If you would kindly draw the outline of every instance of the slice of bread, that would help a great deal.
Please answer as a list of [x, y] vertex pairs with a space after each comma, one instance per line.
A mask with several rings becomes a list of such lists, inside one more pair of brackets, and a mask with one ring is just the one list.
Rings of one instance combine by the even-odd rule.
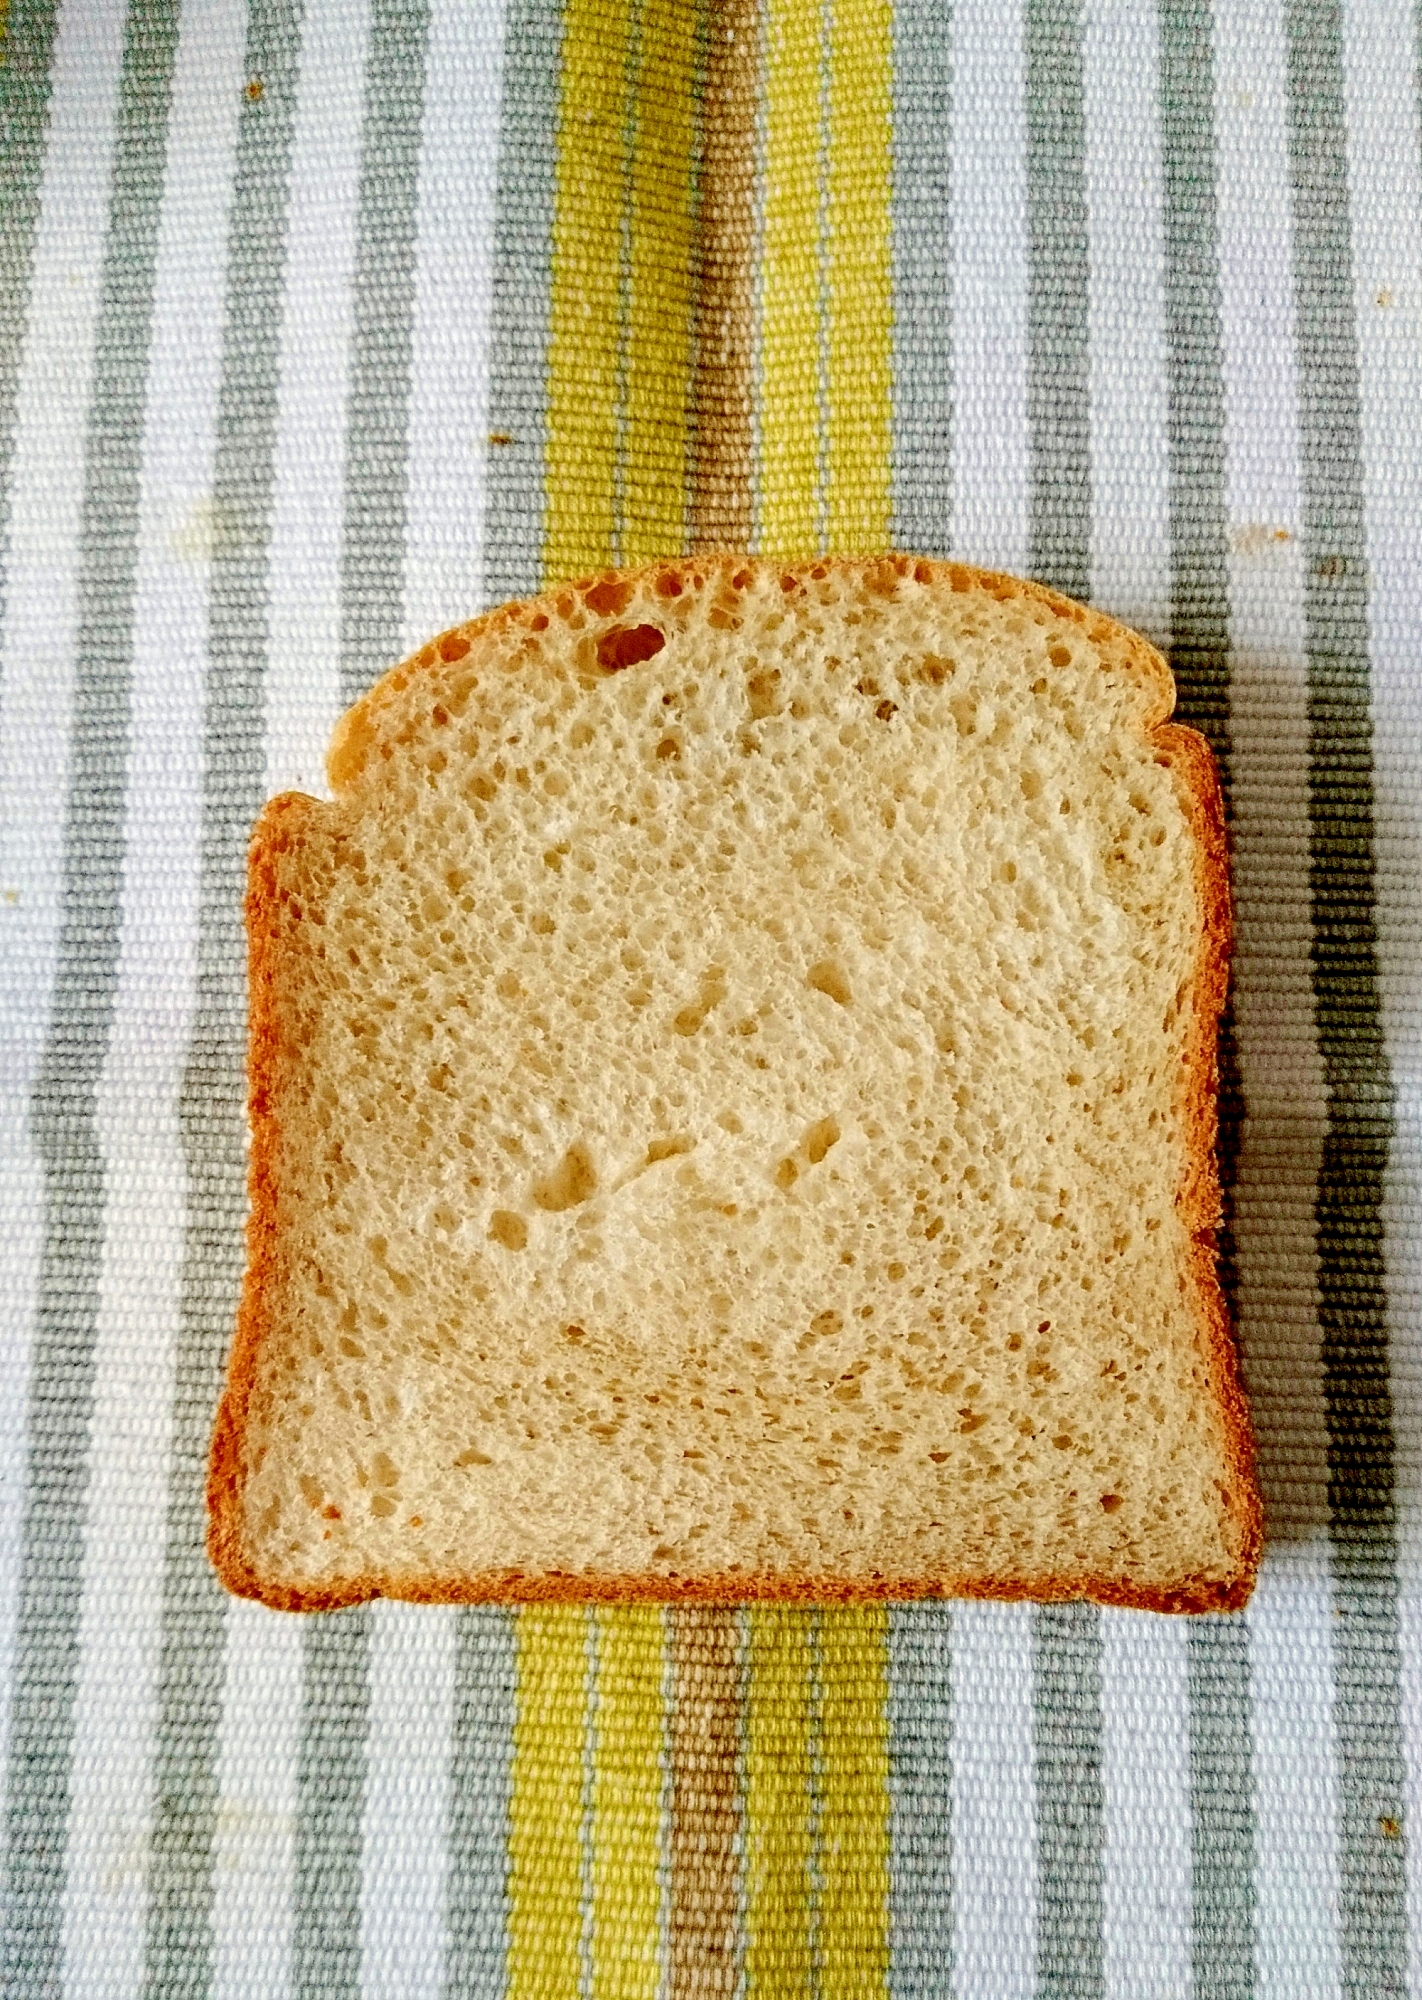
[[1168, 722], [1174, 689], [1161, 656], [1125, 628], [1027, 583], [910, 557], [793, 564], [717, 557], [592, 578], [472, 621], [389, 674], [340, 724], [328, 761], [335, 802], [278, 797], [256, 827], [250, 872], [252, 1197], [248, 1277], [210, 1464], [211, 1556], [229, 1587], [285, 1608], [327, 1608], [379, 1594], [421, 1600], [858, 1598], [956, 1593], [1198, 1610], [1239, 1606], [1250, 1592], [1261, 1535], [1250, 1428], [1216, 1269], [1215, 1048], [1230, 922], [1220, 794], [1204, 740]]

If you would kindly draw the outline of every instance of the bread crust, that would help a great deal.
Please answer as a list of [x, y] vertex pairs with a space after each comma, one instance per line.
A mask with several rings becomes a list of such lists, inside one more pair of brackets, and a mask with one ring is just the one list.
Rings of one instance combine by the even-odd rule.
[[[321, 806], [303, 794], [285, 794], [267, 803], [252, 834], [245, 905], [249, 977], [248, 1091], [251, 1134], [246, 1267], [226, 1381], [214, 1428], [207, 1479], [208, 1553], [219, 1578], [231, 1593], [292, 1612], [333, 1610], [384, 1597], [424, 1603], [734, 1603], [768, 1601], [826, 1605], [952, 1597], [1045, 1602], [1078, 1600], [1165, 1613], [1238, 1611], [1252, 1593], [1262, 1547], [1263, 1521], [1252, 1424], [1241, 1377], [1230, 1309], [1218, 1277], [1216, 1231], [1222, 1208], [1217, 1163], [1217, 1033], [1227, 993], [1233, 928], [1227, 843], [1221, 790], [1213, 755], [1199, 732], [1171, 721], [1174, 682], [1163, 655], [1130, 629], [1037, 583], [910, 554], [823, 558], [776, 564], [727, 552], [672, 560], [576, 580], [576, 591], [671, 572], [688, 581], [733, 568], [764, 568], [785, 576], [854, 572], [870, 585], [913, 574], [918, 581], [1036, 601], [1123, 656], [1155, 697], [1141, 726], [1174, 776], [1194, 833], [1204, 918], [1195, 972], [1192, 1032], [1181, 1086], [1188, 1136], [1185, 1174], [1175, 1197], [1192, 1244], [1188, 1274], [1211, 1394], [1223, 1433], [1231, 1484], [1224, 1497], [1236, 1524], [1236, 1567], [1229, 1579], [1188, 1578], [1166, 1591], [1107, 1576], [815, 1575], [731, 1572], [693, 1576], [492, 1570], [473, 1577], [368, 1575], [325, 1589], [300, 1590], [258, 1573], [242, 1533], [246, 1430], [258, 1359], [269, 1331], [280, 1234], [279, 1115], [275, 1100], [280, 1039], [277, 969], [278, 859], [302, 838], [303, 823]], [[505, 605], [441, 636], [384, 677], [340, 722], [327, 765], [337, 794], [351, 786], [380, 737], [382, 712], [413, 676], [447, 657], [441, 647], [520, 627], [560, 593], [554, 591]]]

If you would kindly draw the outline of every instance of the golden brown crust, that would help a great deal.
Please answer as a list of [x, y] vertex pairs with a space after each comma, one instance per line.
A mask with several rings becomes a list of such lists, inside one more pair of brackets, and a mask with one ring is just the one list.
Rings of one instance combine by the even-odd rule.
[[301, 794], [287, 794], [267, 802], [251, 839], [245, 908], [249, 972], [248, 1103], [251, 1138], [246, 1268], [224, 1394], [219, 1407], [209, 1457], [207, 1490], [209, 1556], [222, 1582], [235, 1594], [273, 1604], [279, 1603], [251, 1566], [242, 1537], [243, 1444], [258, 1355], [269, 1326], [279, 1224], [279, 1184], [276, 1159], [280, 1128], [274, 1101], [280, 1039], [275, 987], [278, 899], [276, 857], [293, 844], [315, 802]]
[[[215, 1424], [207, 1484], [209, 1558], [229, 1591], [290, 1612], [337, 1609], [380, 1596], [427, 1603], [731, 1603], [773, 1601], [827, 1605], [938, 1597], [965, 1597], [1048, 1602], [1080, 1598], [1133, 1609], [1189, 1613], [1239, 1610], [1252, 1593], [1264, 1531], [1252, 1433], [1227, 1302], [1218, 1280], [1215, 1237], [1221, 1203], [1216, 1156], [1218, 1022], [1226, 998], [1232, 927], [1227, 847], [1218, 775], [1209, 746], [1197, 732], [1170, 721], [1174, 684], [1163, 656], [1129, 628], [1032, 582], [912, 555], [825, 558], [774, 565], [729, 552], [663, 562], [564, 585], [580, 593], [670, 570], [692, 582], [731, 568], [770, 568], [787, 575], [856, 571], [873, 588], [893, 589], [901, 577], [1038, 602], [1129, 662], [1154, 697], [1142, 724], [1175, 774], [1197, 841], [1204, 912], [1183, 1093], [1190, 1138], [1186, 1174], [1176, 1200], [1193, 1242], [1190, 1269], [1203, 1351], [1233, 1479], [1225, 1500], [1237, 1522], [1236, 1568], [1228, 1579], [1188, 1578], [1169, 1591], [1140, 1587], [1123, 1578], [1052, 1576], [1034, 1579], [930, 1575], [846, 1577], [731, 1573], [691, 1577], [493, 1570], [476, 1577], [360, 1577], [323, 1590], [298, 1590], [257, 1574], [245, 1549], [242, 1530], [243, 1444], [259, 1352], [267, 1333], [279, 1234], [278, 1117], [274, 1102], [280, 1038], [276, 982], [277, 858], [297, 841], [316, 802], [297, 793], [270, 800], [253, 831], [246, 908], [249, 954], [249, 1109], [252, 1131], [246, 1271], [226, 1386]], [[478, 638], [495, 638], [523, 625], [559, 592], [508, 604], [441, 635], [389, 674], [341, 720], [327, 764], [336, 791], [347, 789], [379, 742], [382, 714], [415, 674], [468, 653]]]
[[769, 1601], [824, 1606], [941, 1598], [971, 1598], [1001, 1601], [1059, 1602], [1083, 1599], [1121, 1608], [1177, 1613], [1198, 1613], [1242, 1609], [1252, 1589], [1253, 1573], [1225, 1580], [1187, 1579], [1171, 1591], [1153, 1590], [1115, 1579], [1047, 1577], [1039, 1581], [948, 1576], [843, 1578], [731, 1573], [686, 1578], [548, 1572], [532, 1575], [516, 1570], [487, 1572], [477, 1577], [355, 1579], [328, 1590], [302, 1590], [278, 1584], [259, 1585], [244, 1560], [235, 1572], [219, 1569], [224, 1584], [237, 1595], [253, 1597], [274, 1609], [302, 1612], [348, 1608], [378, 1597], [415, 1603], [528, 1605], [559, 1603], [613, 1604], [658, 1603], [738, 1604]]
[[1242, 1605], [1250, 1594], [1262, 1550], [1263, 1520], [1252, 1422], [1242, 1381], [1228, 1303], [1218, 1279], [1216, 1229], [1222, 1212], [1217, 1157], [1218, 1028], [1227, 996], [1233, 932], [1232, 907], [1223, 802], [1215, 760], [1204, 737], [1182, 725], [1164, 722], [1153, 731], [1159, 757], [1171, 759], [1196, 836], [1205, 916], [1197, 965], [1192, 1041], [1185, 1067], [1185, 1105], [1189, 1135], [1187, 1177], [1176, 1199], [1192, 1237], [1191, 1271], [1213, 1397], [1220, 1416], [1233, 1481], [1226, 1500], [1236, 1517]]

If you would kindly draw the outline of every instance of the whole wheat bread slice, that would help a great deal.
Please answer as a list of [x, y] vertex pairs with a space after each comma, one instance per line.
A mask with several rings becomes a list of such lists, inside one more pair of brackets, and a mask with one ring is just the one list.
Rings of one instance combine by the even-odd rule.
[[1261, 1534], [1250, 1428], [1216, 1269], [1215, 1044], [1230, 931], [1218, 781], [1202, 738], [1168, 722], [1174, 689], [1161, 656], [1125, 628], [1027, 583], [910, 557], [778, 565], [728, 556], [588, 579], [472, 621], [389, 674], [340, 724], [328, 761], [334, 802], [278, 797], [257, 824], [249, 873], [251, 1190], [248, 1275], [210, 1462], [210, 1553], [228, 1587], [285, 1608], [329, 1608], [378, 1594], [420, 1600], [864, 1598], [953, 1592], [1195, 1610], [1240, 1606], [1251, 1589]]

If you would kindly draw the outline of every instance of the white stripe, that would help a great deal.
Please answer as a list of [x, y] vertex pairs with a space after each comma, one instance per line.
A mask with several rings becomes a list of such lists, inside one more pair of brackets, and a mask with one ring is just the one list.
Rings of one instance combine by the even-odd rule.
[[1037, 1862], [1033, 1760], [1033, 1675], [1032, 1606], [966, 1602], [954, 1605], [952, 1638], [954, 1721], [952, 1784], [954, 1964], [954, 1991], [961, 2000], [1030, 2000], [1036, 1989], [1037, 1915]]
[[371, 1618], [369, 1709], [361, 1908], [361, 1992], [364, 2000], [439, 2000], [444, 1970], [444, 1914], [456, 1657], [455, 1611], [400, 1603], [376, 1603]]
[[207, 565], [186, 541], [186, 522], [210, 485], [220, 356], [226, 227], [242, 69], [242, 22], [229, 11], [209, 8], [185, 16], [176, 56], [154, 294], [132, 651], [132, 700], [121, 944], [112, 1034], [97, 1097], [96, 1124], [105, 1164], [106, 1224], [97, 1321], [64, 1930], [66, 1987], [84, 1995], [137, 1993], [142, 1981], [146, 1898], [145, 1866], [161, 1632], [167, 1466], [186, 1207], [178, 1102], [194, 1007], [202, 784], [202, 697], [207, 631]]
[[954, 395], [953, 550], [962, 560], [1020, 573], [1026, 563], [1030, 496], [1030, 455], [1027, 413], [1027, 241], [1024, 41], [1021, 0], [958, 0], [952, 14], [952, 192]]
[[339, 710], [339, 617], [346, 408], [352, 328], [352, 296], [369, 11], [365, 0], [332, 1], [306, 10], [293, 144], [280, 358], [280, 421], [276, 446], [269, 590], [271, 644], [265, 679], [268, 792], [293, 788], [325, 796], [324, 756]]
[[1337, 1937], [1338, 1877], [1336, 1845], [1338, 1752], [1332, 1710], [1334, 1676], [1327, 1546], [1321, 1539], [1293, 1545], [1289, 1560], [1266, 1563], [1249, 1610], [1256, 1841], [1256, 1993], [1259, 2000], [1329, 2000], [1342, 1991]]
[[470, 8], [459, 0], [436, 0], [431, 13], [424, 98], [409, 430], [403, 652], [412, 652], [433, 634], [470, 616], [482, 603], [492, 261], [504, 23], [503, 7]]
[[[339, 578], [346, 398], [368, 13], [364, 0], [333, 2], [306, 10], [294, 125], [280, 352], [273, 526], [268, 558], [271, 645], [265, 675], [267, 789], [324, 793], [324, 755], [339, 708]], [[300, 1621], [251, 1609], [227, 1620], [227, 1682], [221, 1728], [222, 1818], [237, 1861], [216, 1871], [213, 1908], [214, 2000], [243, 2000], [256, 1991], [285, 1992], [290, 1974], [296, 1764], [300, 1745], [303, 1683]]]
[[286, 1995], [290, 1986], [290, 1900], [295, 1861], [295, 1827], [303, 1681], [300, 1620], [239, 1600], [228, 1609], [223, 1719], [218, 1768], [219, 1803], [213, 1859], [214, 1874], [212, 2000], [252, 2000], [253, 1995]]
[[[43, 1171], [29, 1134], [29, 1104], [43, 1052], [56, 967], [72, 710], [78, 547], [84, 455], [123, 28], [122, 12], [104, 0], [76, 0], [60, 10], [52, 59], [48, 145], [35, 244], [28, 326], [19, 377], [0, 659], [0, 1467], [24, 1467], [30, 1366], [45, 1220]], [[8, 1690], [18, 1605], [25, 1494], [23, 1475], [0, 1478], [0, 1674]], [[10, 1720], [9, 1696], [0, 1701], [0, 1788], [4, 1785]]]
[[1107, 1610], [1101, 1613], [1102, 1765], [1105, 1841], [1103, 1872], [1105, 1994], [1108, 2000], [1176, 2000], [1190, 1992], [1192, 1943], [1190, 1741], [1187, 1624], [1151, 1614]]
[[1332, 1612], [1327, 1549], [1327, 1435], [1316, 1282], [1315, 1193], [1327, 1107], [1314, 1015], [1310, 954], [1307, 676], [1287, 129], [1286, 66], [1281, 10], [1225, 0], [1216, 8], [1220, 256], [1229, 512], [1235, 889], [1237, 901], [1236, 1025], [1246, 1108], [1236, 1198], [1240, 1333], [1261, 1452], [1261, 1476], [1271, 1540], [1263, 1578], [1249, 1615], [1256, 1809], [1256, 1951], [1260, 2000], [1338, 1991], [1338, 1877], [1331, 1712]]
[[[1400, 1575], [1399, 1626], [1402, 1724], [1406, 1770], [1405, 1817], [1410, 1991], [1422, 1994], [1422, 1740], [1422, 1527], [1419, 1523], [1419, 1445], [1422, 1441], [1422, 1360], [1418, 1351], [1418, 1331], [1422, 1326], [1422, 1111], [1414, 1089], [1399, 1107], [1392, 1165], [1386, 1180], [1383, 1206], [1396, 1458]], [[1411, 863], [1413, 888], [1398, 894], [1390, 909], [1378, 900], [1380, 955], [1417, 925], [1415, 884], [1422, 880], [1422, 856]], [[1399, 724], [1416, 738], [1422, 734], [1419, 694], [1374, 684], [1378, 724]], [[1385, 1009], [1391, 1055], [1404, 1039]], [[1422, 819], [1422, 800], [1411, 808]]]
[[1408, 1773], [1407, 1832], [1411, 1981], [1422, 1992], [1422, 1343], [1422, 847], [1422, 595], [1418, 572], [1418, 524], [1422, 511], [1418, 450], [1422, 434], [1422, 184], [1419, 173], [1414, 10], [1402, 0], [1355, 0], [1344, 13], [1344, 59], [1371, 619], [1377, 952], [1382, 1020], [1399, 1106], [1384, 1209], [1400, 1561], [1404, 1739]]
[[1089, 313], [1092, 601], [1158, 641], [1169, 637], [1170, 535], [1167, 362], [1165, 328], [1163, 194], [1158, 113], [1159, 49], [1155, 13], [1131, 0], [1088, 0], [1084, 31], [1085, 169], [1090, 244]]

